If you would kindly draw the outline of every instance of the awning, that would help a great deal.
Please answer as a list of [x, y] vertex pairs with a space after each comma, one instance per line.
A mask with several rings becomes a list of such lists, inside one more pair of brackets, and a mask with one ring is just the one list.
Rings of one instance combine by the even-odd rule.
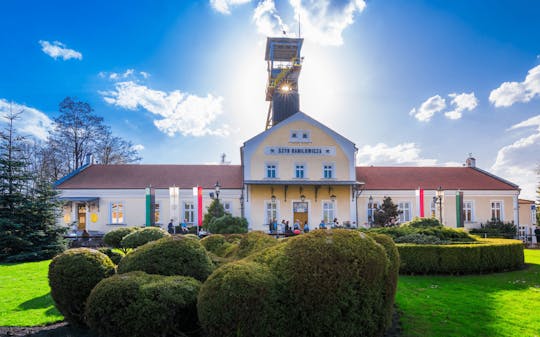
[[84, 202], [92, 202], [99, 201], [99, 197], [59, 197], [58, 200], [63, 201]]

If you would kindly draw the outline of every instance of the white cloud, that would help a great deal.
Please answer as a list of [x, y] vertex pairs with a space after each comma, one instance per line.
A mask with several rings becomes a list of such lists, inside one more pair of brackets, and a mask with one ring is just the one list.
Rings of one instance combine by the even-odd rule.
[[316, 42], [322, 45], [339, 45], [343, 44], [342, 32], [353, 23], [355, 14], [362, 12], [367, 7], [364, 0], [335, 1], [326, 0], [316, 1], [290, 0], [290, 3], [294, 10], [294, 15], [296, 19], [300, 18], [302, 36], [311, 41]]
[[136, 71], [133, 69], [127, 69], [127, 70], [122, 73], [123, 72], [106, 72], [102, 71], [97, 74], [101, 78], [107, 78], [112, 81], [124, 81], [128, 79], [131, 80], [137, 81], [142, 78], [142, 79], [146, 79], [150, 77], [150, 74], [146, 72], [142, 71]]
[[224, 98], [211, 95], [204, 97], [189, 94], [176, 90], [169, 93], [151, 89], [143, 85], [131, 81], [115, 82], [115, 90], [110, 91], [100, 92], [107, 103], [119, 106], [127, 109], [134, 110], [142, 108], [162, 118], [154, 120], [154, 125], [161, 131], [170, 136], [174, 136], [177, 133], [187, 136], [219, 135], [224, 136], [230, 133], [228, 125], [218, 128], [212, 128], [211, 124], [216, 121], [216, 118], [223, 113], [222, 102]]
[[418, 110], [414, 108], [410, 111], [410, 115], [412, 115], [418, 120], [423, 122], [427, 122], [431, 120], [435, 113], [439, 112], [446, 108], [446, 100], [439, 95], [436, 95], [429, 98], [424, 102], [423, 102]]
[[450, 119], [461, 119], [463, 111], [467, 110], [471, 111], [476, 108], [478, 104], [478, 100], [475, 96], [474, 91], [468, 94], [464, 93], [458, 94], [454, 93], [447, 95], [452, 98], [451, 103], [454, 107], [454, 110], [449, 111], [445, 112], [445, 116]]
[[[48, 137], [48, 132], [52, 127], [52, 121], [46, 114], [36, 109], [20, 104], [8, 102], [6, 99], [0, 99], [0, 115], [3, 116], [10, 113], [10, 111], [14, 113], [22, 112], [19, 119], [14, 121], [14, 126], [18, 133], [32, 136], [40, 140], [44, 140]], [[1, 121], [4, 121], [3, 117]]]
[[529, 131], [528, 134], [509, 145], [502, 147], [498, 152], [496, 160], [491, 169], [496, 174], [510, 181], [519, 185], [522, 190], [521, 197], [534, 200], [535, 196], [535, 188], [538, 177], [535, 171], [539, 168], [540, 162], [540, 114], [512, 126], [508, 131], [513, 131], [519, 129], [525, 129]]
[[39, 42], [42, 47], [42, 51], [53, 58], [56, 59], [60, 57], [64, 60], [75, 59], [82, 60], [82, 54], [76, 50], [70, 49], [64, 44], [58, 41], [55, 41], [51, 43], [48, 41], [40, 40]]
[[404, 143], [391, 147], [383, 143], [379, 143], [374, 146], [369, 145], [365, 145], [360, 148], [357, 156], [358, 160], [358, 164], [363, 166], [368, 165], [378, 165], [382, 166], [389, 165], [416, 166], [432, 166], [437, 165], [437, 159], [428, 159], [420, 157], [420, 150], [416, 144], [411, 142], [412, 143]]
[[257, 27], [258, 32], [263, 35], [272, 36], [281, 35], [283, 31], [288, 31], [288, 27], [284, 24], [282, 20], [278, 14], [273, 0], [264, 0], [259, 3], [256, 8], [253, 15], [253, 20]]
[[540, 96], [540, 65], [528, 70], [528, 74], [523, 82], [503, 82], [498, 88], [491, 91], [489, 98], [490, 102], [496, 106], [494, 107], [508, 107], [518, 102], [525, 103], [538, 96]]
[[141, 151], [145, 149], [144, 145], [140, 144], [137, 144], [133, 146], [132, 149], [136, 151]]
[[217, 11], [223, 14], [230, 14], [230, 7], [232, 6], [239, 5], [250, 2], [252, 0], [210, 0], [210, 3], [213, 8]]

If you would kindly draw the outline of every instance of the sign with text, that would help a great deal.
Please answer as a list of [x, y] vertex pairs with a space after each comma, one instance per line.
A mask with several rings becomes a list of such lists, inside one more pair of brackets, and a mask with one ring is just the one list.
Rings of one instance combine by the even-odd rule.
[[336, 150], [334, 146], [324, 146], [320, 147], [316, 146], [266, 146], [265, 149], [265, 155], [290, 155], [323, 156], [336, 156]]

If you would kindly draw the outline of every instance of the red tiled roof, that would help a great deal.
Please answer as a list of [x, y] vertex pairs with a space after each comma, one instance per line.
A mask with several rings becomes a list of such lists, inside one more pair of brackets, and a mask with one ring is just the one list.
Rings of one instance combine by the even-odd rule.
[[357, 180], [365, 182], [365, 189], [370, 190], [413, 190], [418, 188], [434, 190], [440, 186], [444, 189], [461, 190], [517, 190], [518, 186], [497, 177], [477, 168], [465, 167], [356, 167], [356, 174]]
[[91, 165], [77, 174], [56, 186], [58, 189], [131, 189], [144, 188], [150, 185], [155, 188], [167, 188], [174, 185], [183, 188], [190, 188], [199, 185], [205, 188], [213, 189], [216, 182], [218, 180], [222, 188], [231, 189], [243, 189], [242, 172], [241, 165]]

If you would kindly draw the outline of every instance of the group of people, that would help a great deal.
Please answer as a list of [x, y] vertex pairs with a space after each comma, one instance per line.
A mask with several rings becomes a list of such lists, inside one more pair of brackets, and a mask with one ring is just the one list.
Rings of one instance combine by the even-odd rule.
[[[308, 233], [310, 231], [310, 227], [308, 221], [304, 221], [303, 226], [300, 220], [296, 219], [291, 227], [288, 220], [283, 220], [279, 223], [274, 219], [269, 225], [269, 233], [283, 234], [288, 235], [304, 233]], [[334, 228], [339, 227], [339, 223], [336, 217], [330, 224], [326, 224], [323, 218], [318, 227], [320, 229]]]
[[[188, 230], [187, 219], [184, 219], [184, 221], [180, 223], [180, 233], [183, 234], [187, 234], [188, 232]], [[168, 232], [171, 234], [176, 234], [176, 226], [174, 225], [174, 221], [175, 220], [171, 219], [167, 227]]]

